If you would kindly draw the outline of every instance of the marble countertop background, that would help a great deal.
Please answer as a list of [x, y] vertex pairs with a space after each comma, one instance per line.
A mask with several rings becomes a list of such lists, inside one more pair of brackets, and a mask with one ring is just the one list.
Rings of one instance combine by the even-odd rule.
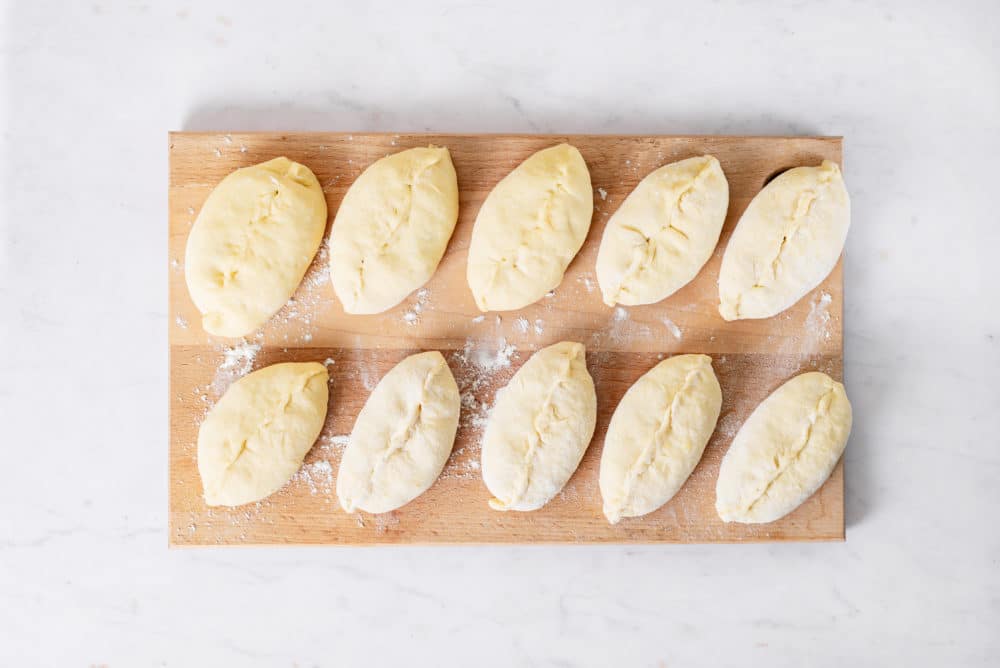
[[[521, 666], [994, 666], [1000, 663], [1000, 273], [996, 167], [1000, 144], [1000, 5], [994, 2], [435, 2], [113, 2], [7, 2], [0, 14], [2, 136], [0, 140], [0, 415], [0, 664], [23, 666]], [[853, 224], [847, 250], [846, 380], [857, 413], [847, 455], [847, 543], [729, 546], [167, 550], [166, 131], [173, 129], [828, 134], [845, 136], [845, 174], [853, 200]]]

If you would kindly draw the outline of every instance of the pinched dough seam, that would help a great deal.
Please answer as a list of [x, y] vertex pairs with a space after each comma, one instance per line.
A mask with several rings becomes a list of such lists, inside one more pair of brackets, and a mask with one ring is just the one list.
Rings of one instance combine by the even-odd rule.
[[[799, 445], [794, 451], [793, 455], [784, 465], [779, 467], [775, 474], [756, 498], [751, 501], [743, 513], [748, 515], [753, 509], [755, 505], [766, 497], [774, 485], [792, 468], [796, 465], [808, 448], [816, 423], [830, 413], [830, 406], [836, 393], [836, 387], [832, 387], [819, 398], [813, 411], [810, 415]], [[779, 456], [774, 455], [774, 464], [779, 465]]]
[[[390, 227], [383, 241], [379, 246], [375, 256], [377, 258], [385, 254], [386, 249], [390, 247], [401, 230], [411, 225], [412, 221], [413, 202], [414, 198], [413, 191], [416, 184], [426, 172], [441, 162], [442, 158], [437, 157], [414, 172], [405, 185], [407, 195], [405, 209], [405, 215], [400, 216], [398, 210], [394, 210], [393, 214], [396, 220], [396, 224]], [[368, 258], [363, 256], [360, 260], [356, 270], [357, 276], [357, 283], [354, 290], [354, 299], [356, 303], [364, 289], [364, 280], [365, 264]], [[438, 191], [432, 184], [428, 184], [431, 189]]]
[[[259, 199], [246, 226], [244, 226], [238, 243], [232, 242], [225, 244], [229, 247], [238, 249], [238, 256], [236, 264], [242, 264], [251, 258], [258, 257], [254, 247], [256, 238], [260, 236], [259, 231], [263, 223], [269, 222], [274, 212], [276, 202], [280, 194], [280, 185], [276, 177], [270, 175], [275, 187]], [[216, 280], [218, 287], [223, 288], [238, 274], [238, 270], [229, 269], [228, 271], [216, 271], [221, 280]], [[266, 256], [261, 256], [262, 260], [270, 267], [272, 263]]]
[[243, 439], [239, 450], [225, 467], [220, 478], [220, 484], [222, 479], [236, 464], [241, 457], [249, 450], [248, 446], [248, 442], [269, 427], [279, 417], [287, 414], [288, 409], [295, 398], [304, 394], [306, 388], [311, 380], [325, 372], [321, 372], [317, 372], [305, 377], [300, 387], [289, 394], [289, 395], [276, 411], [270, 411], [269, 417], [258, 425], [250, 435]]
[[[427, 373], [421, 388], [421, 394], [419, 400], [411, 411], [405, 426], [391, 435], [382, 454], [373, 465], [367, 481], [367, 491], [363, 498], [368, 499], [375, 489], [375, 480], [391, 459], [401, 455], [413, 457], [408, 448], [422, 424], [424, 402], [429, 386], [446, 365], [442, 363]], [[352, 508], [357, 507], [357, 503], [350, 503]]]
[[572, 366], [573, 358], [568, 358], [565, 372], [550, 385], [544, 401], [532, 417], [531, 422], [533, 432], [522, 460], [524, 465], [522, 478], [523, 482], [506, 503], [497, 499], [490, 502], [491, 507], [498, 509], [510, 508], [522, 499], [530, 487], [536, 456], [541, 447], [545, 442], [545, 438], [553, 425], [565, 422], [565, 418], [563, 418], [556, 413], [554, 422], [549, 424], [549, 429], [539, 429], [537, 423], [539, 418], [547, 412], [553, 403], [553, 397], [555, 393], [572, 375]]
[[[832, 184], [833, 178], [833, 171], [824, 171], [819, 181], [820, 192], [810, 189], [804, 189], [798, 192], [795, 199], [794, 207], [788, 218], [789, 222], [786, 226], [774, 257], [769, 265], [770, 271], [770, 278], [763, 283], [756, 262], [753, 266], [754, 282], [750, 289], [767, 289], [777, 280], [777, 275], [782, 256], [785, 252], [789, 241], [804, 223], [815, 203], [822, 197]], [[739, 318], [743, 292], [738, 292], [735, 297], [734, 304], [734, 315]]]
[[634, 486], [638, 481], [653, 465], [659, 456], [663, 454], [663, 445], [673, 426], [673, 419], [678, 401], [684, 396], [692, 385], [695, 378], [701, 375], [704, 368], [700, 365], [687, 373], [680, 389], [675, 393], [660, 422], [659, 426], [632, 465], [625, 480], [624, 491], [621, 504], [615, 508], [615, 514], [620, 516], [623, 510], [630, 505], [635, 490]]
[[[570, 193], [563, 182], [566, 177], [568, 168], [564, 166], [558, 178], [554, 184], [547, 192], [544, 200], [539, 207], [535, 217], [536, 223], [534, 227], [529, 230], [518, 228], [518, 243], [509, 255], [515, 258], [510, 264], [512, 269], [525, 275], [524, 270], [518, 266], [516, 258], [520, 255], [522, 249], [530, 247], [532, 243], [531, 239], [546, 228], [553, 229], [552, 214], [553, 203], [558, 195]], [[498, 260], [494, 260], [492, 274], [484, 292], [491, 292], [495, 285], [502, 267], [510, 261], [510, 257], [503, 257]], [[485, 293], [482, 299], [482, 306], [486, 308]]]
[[624, 273], [612, 298], [612, 303], [616, 303], [623, 292], [627, 293], [631, 290], [631, 286], [627, 284], [637, 278], [649, 267], [656, 255], [657, 249], [667, 237], [667, 233], [672, 231], [680, 236], [686, 241], [690, 241], [689, 236], [682, 230], [673, 224], [677, 212], [683, 213], [683, 201], [699, 184], [705, 177], [712, 167], [712, 162], [708, 161], [688, 183], [671, 204], [664, 207], [667, 220], [667, 224], [661, 226], [654, 235], [648, 236], [636, 227], [622, 224], [621, 229], [638, 234], [643, 240], [644, 244], [635, 246], [632, 258], [629, 265]]

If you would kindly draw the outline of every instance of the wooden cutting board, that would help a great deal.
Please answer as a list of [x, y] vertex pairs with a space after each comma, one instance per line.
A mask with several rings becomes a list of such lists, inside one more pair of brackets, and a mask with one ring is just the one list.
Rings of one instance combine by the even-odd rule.
[[[842, 373], [842, 273], [840, 264], [819, 288], [781, 315], [767, 320], [726, 322], [718, 315], [717, 275], [728, 237], [751, 198], [775, 175], [791, 167], [842, 159], [841, 138], [791, 137], [472, 135], [306, 133], [171, 133], [169, 139], [170, 450], [169, 455], [169, 537], [170, 545], [446, 543], [577, 543], [728, 542], [844, 539], [842, 463], [818, 492], [791, 515], [768, 525], [725, 524], [716, 516], [714, 488], [720, 462], [739, 426], [755, 406], [785, 380], [805, 370], [821, 370], [840, 380]], [[311, 167], [325, 189], [330, 224], [347, 189], [366, 166], [391, 152], [432, 144], [450, 148], [460, 187], [460, 219], [444, 258], [428, 286], [385, 315], [345, 315], [328, 280], [325, 251], [321, 251], [292, 301], [259, 332], [243, 341], [216, 339], [204, 333], [184, 283], [184, 248], [190, 227], [211, 189], [232, 170], [283, 155]], [[479, 315], [465, 281], [466, 255], [473, 223], [485, 196], [500, 179], [534, 151], [566, 140], [579, 148], [589, 167], [594, 188], [594, 219], [587, 241], [554, 294], [519, 312]], [[491, 511], [479, 471], [479, 441], [493, 397], [534, 350], [567, 338], [585, 343], [599, 401], [596, 434], [579, 468], [562, 493], [541, 510], [525, 513]], [[230, 382], [247, 372], [275, 362], [325, 360], [331, 375], [330, 407], [324, 431], [294, 481], [261, 503], [233, 509], [207, 508], [202, 500], [195, 448], [199, 423]], [[612, 412], [629, 385], [666, 355], [697, 352], [711, 355], [724, 395], [721, 419], [700, 464], [677, 496], [657, 512], [612, 526], [603, 518], [597, 479], [603, 438]], [[443, 351], [463, 392], [463, 415], [453, 452], [440, 479], [424, 495], [397, 511], [383, 515], [345, 514], [336, 501], [335, 482], [340, 456], [356, 416], [379, 377], [405, 356], [426, 348]], [[643, 177], [662, 164], [707, 153], [718, 157], [730, 184], [730, 207], [717, 251], [694, 281], [658, 305], [610, 309], [601, 302], [594, 269], [598, 245], [607, 219]]]

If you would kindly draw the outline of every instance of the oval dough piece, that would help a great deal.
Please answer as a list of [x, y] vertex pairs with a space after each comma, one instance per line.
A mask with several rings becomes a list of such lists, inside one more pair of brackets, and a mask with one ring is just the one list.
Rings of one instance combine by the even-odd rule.
[[751, 201], [736, 227], [724, 253], [719, 277], [720, 313], [725, 320], [768, 318], [784, 311], [820, 284], [833, 269], [842, 253], [850, 222], [850, 201], [839, 167], [834, 162], [824, 161], [820, 167], [797, 167], [784, 172], [763, 188]]
[[623, 517], [637, 517], [656, 510], [672, 498], [685, 482], [698, 463], [713, 432], [721, 410], [722, 393], [709, 356], [688, 354], [671, 357], [662, 361], [633, 384], [624, 396], [611, 418], [601, 459], [599, 481], [605, 515], [613, 525]]
[[296, 472], [322, 430], [327, 412], [328, 394], [328, 375], [323, 363], [281, 363], [262, 368], [233, 383], [207, 415], [199, 430], [197, 449], [197, 460], [207, 506], [236, 506], [260, 500], [280, 489]]
[[458, 210], [458, 190], [456, 174], [447, 148], [412, 148], [380, 159], [365, 170], [349, 189], [337, 213], [330, 237], [330, 273], [334, 289], [346, 313], [371, 314], [383, 312], [395, 306], [430, 279], [439, 264], [457, 222]]
[[584, 345], [576, 342], [561, 342], [538, 351], [518, 371], [498, 395], [483, 438], [481, 467], [485, 484], [494, 497], [489, 503], [493, 509], [528, 511], [540, 508], [562, 489], [577, 468], [592, 438], [596, 422], [596, 395], [593, 381], [586, 366]]
[[797, 508], [827, 480], [845, 449], [852, 423], [852, 410], [843, 386], [821, 372], [808, 372], [792, 378], [776, 390], [757, 407], [739, 430], [722, 462], [717, 485], [716, 509], [720, 517], [727, 522], [766, 523], [779, 519]]
[[559, 285], [566, 269], [583, 244], [590, 227], [593, 210], [593, 196], [589, 172], [580, 152], [567, 143], [534, 153], [497, 184], [487, 197], [480, 210], [473, 229], [468, 256], [467, 280], [480, 311], [515, 310], [531, 304]]
[[669, 164], [652, 172], [640, 182], [607, 223], [597, 257], [596, 272], [605, 305], [638, 305], [655, 303], [674, 293], [693, 279], [712, 255], [725, 220], [729, 198], [728, 183], [717, 159], [706, 155]]
[[436, 350], [408, 356], [382, 378], [367, 400], [356, 421], [340, 465], [337, 481], [337, 494], [341, 507], [347, 512], [362, 510], [372, 513], [390, 512], [408, 503], [428, 489], [439, 476], [451, 452], [459, 420], [460, 398], [456, 382], [442, 354]]
[[308, 168], [282, 157], [267, 162], [237, 170], [223, 179], [210, 194], [202, 208], [188, 237], [185, 259], [185, 277], [192, 300], [203, 316], [202, 325], [205, 331], [216, 336], [239, 337], [255, 331], [285, 304], [295, 291], [318, 249], [325, 229], [327, 210], [323, 192], [316, 178]]

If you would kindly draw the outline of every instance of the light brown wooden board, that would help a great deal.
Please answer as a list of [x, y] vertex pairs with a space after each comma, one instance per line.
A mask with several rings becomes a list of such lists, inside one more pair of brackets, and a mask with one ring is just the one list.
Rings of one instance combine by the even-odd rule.
[[[717, 278], [721, 257], [731, 231], [751, 198], [777, 173], [796, 165], [816, 165], [825, 158], [841, 163], [840, 138], [788, 137], [473, 135], [306, 133], [172, 133], [169, 137], [170, 450], [169, 455], [169, 542], [176, 546], [230, 544], [527, 543], [733, 542], [844, 539], [842, 463], [818, 492], [791, 515], [768, 525], [725, 524], [716, 516], [714, 487], [720, 461], [742, 421], [767, 394], [800, 371], [819, 369], [839, 379], [842, 374], [842, 276], [840, 263], [822, 285], [784, 314], [767, 320], [726, 322], [717, 314]], [[251, 368], [282, 361], [332, 360], [330, 407], [323, 435], [306, 458], [306, 471], [264, 502], [235, 509], [205, 507], [194, 453], [198, 427], [208, 408], [242, 367], [224, 363], [224, 348], [239, 342], [208, 337], [187, 292], [183, 275], [184, 249], [189, 228], [211, 189], [232, 170], [283, 155], [311, 167], [325, 189], [331, 224], [344, 193], [363, 169], [385, 154], [430, 143], [450, 148], [460, 187], [460, 218], [444, 258], [421, 300], [415, 294], [389, 313], [373, 316], [344, 315], [325, 274], [325, 253], [320, 254], [291, 303], [249, 341], [262, 346]], [[488, 493], [476, 468], [484, 410], [464, 410], [454, 450], [441, 478], [424, 495], [397, 511], [383, 515], [345, 514], [335, 500], [335, 477], [343, 441], [375, 381], [412, 351], [442, 349], [462, 389], [477, 378], [481, 383], [473, 398], [487, 405], [533, 350], [567, 338], [585, 343], [598, 397], [597, 433], [576, 473], [559, 496], [540, 511], [500, 513], [487, 507]], [[465, 261], [472, 226], [484, 197], [505, 174], [536, 150], [565, 141], [578, 147], [588, 164], [594, 188], [594, 215], [590, 235], [555, 294], [526, 309], [480, 319], [465, 280]], [[662, 357], [686, 351], [710, 354], [725, 396], [719, 425], [693, 475], [674, 499], [655, 513], [610, 526], [602, 516], [597, 474], [603, 439], [611, 414], [626, 389]], [[598, 244], [607, 219], [644, 175], [668, 162], [708, 153], [719, 158], [730, 185], [730, 207], [716, 254], [691, 283], [661, 303], [617, 312], [601, 303], [594, 270]], [[484, 375], [462, 359], [497, 350], [500, 336], [518, 349], [509, 366]], [[678, 327], [683, 338], [675, 338], [665, 318]]]

